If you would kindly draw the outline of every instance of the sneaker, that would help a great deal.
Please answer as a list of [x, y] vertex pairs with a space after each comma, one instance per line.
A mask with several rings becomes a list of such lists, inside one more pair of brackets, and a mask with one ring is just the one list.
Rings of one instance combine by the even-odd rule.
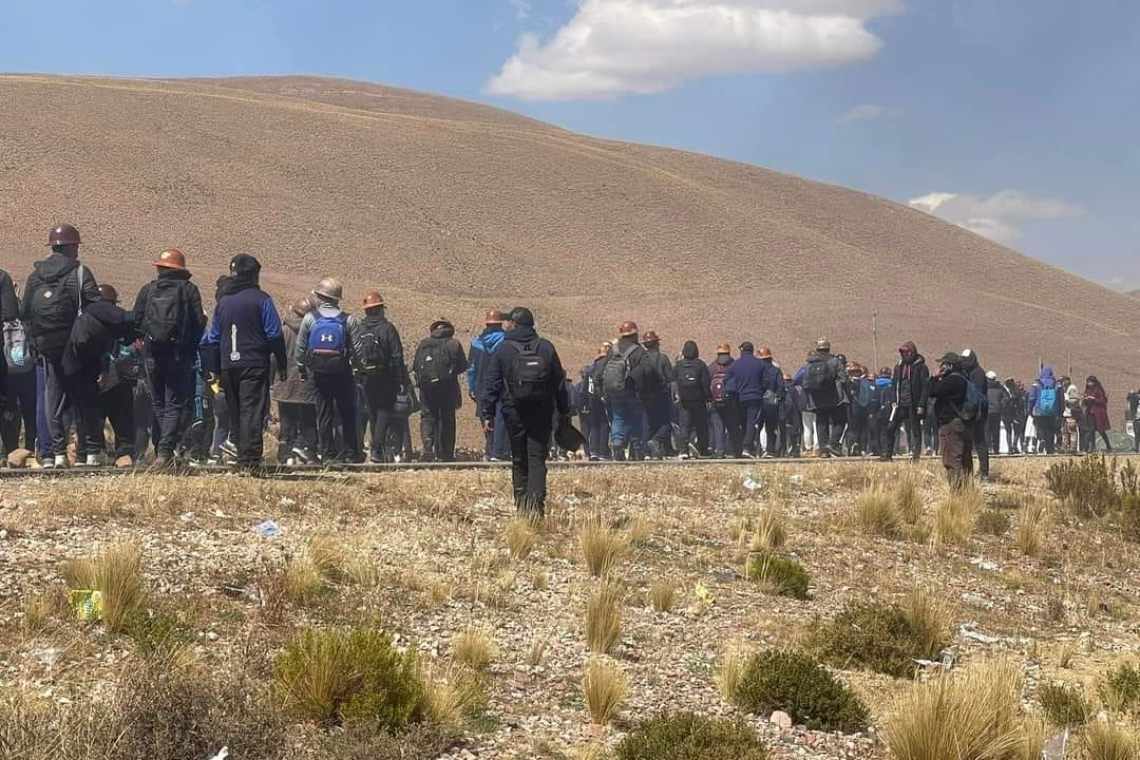
[[49, 457], [43, 457], [40, 461], [40, 468], [47, 470], [55, 468], [55, 463], [53, 457], [47, 456]]
[[687, 447], [688, 451], [688, 457], [696, 459], [700, 459], [702, 456], [701, 452], [697, 445], [693, 443], [689, 443]]
[[742, 458], [751, 459], [758, 459], [756, 452], [750, 450], [746, 450], [742, 452]]
[[402, 462], [403, 458], [401, 455], [398, 454], [393, 456], [393, 463], [398, 464]]
[[664, 459], [664, 449], [658, 441], [654, 440], [650, 440], [646, 444], [647, 453], [648, 457], [656, 460], [660, 460]]
[[108, 463], [108, 459], [106, 453], [102, 452], [97, 452], [99, 453], [87, 454], [85, 464], [89, 467], [105, 467]]
[[686, 461], [690, 458], [688, 453], [682, 453], [678, 455], [677, 456], [677, 460], [680, 461]]
[[220, 446], [221, 453], [225, 456], [236, 459], [238, 456], [238, 452], [234, 443], [227, 437]]
[[173, 460], [171, 456], [163, 454], [158, 454], [152, 464], [152, 469], [162, 469], [171, 465]]
[[65, 455], [54, 455], [54, 469], [66, 469], [70, 466], [69, 458]]
[[124, 455], [117, 458], [114, 462], [114, 466], [117, 468], [129, 468], [133, 466], [134, 462], [130, 455]]
[[[291, 452], [294, 456], [293, 460], [289, 463], [296, 462], [303, 464], [308, 464], [310, 461], [310, 452], [307, 452], [302, 446], [297, 446], [292, 448]], [[234, 455], [236, 456], [236, 450]]]

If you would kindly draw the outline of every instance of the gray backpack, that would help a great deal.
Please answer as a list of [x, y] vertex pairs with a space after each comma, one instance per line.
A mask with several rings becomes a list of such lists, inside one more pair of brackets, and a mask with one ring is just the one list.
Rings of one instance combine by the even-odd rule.
[[615, 352], [607, 360], [602, 372], [602, 388], [606, 397], [610, 398], [623, 395], [626, 391], [627, 382], [630, 376], [631, 368], [628, 358], [639, 346], [635, 344], [623, 352]]

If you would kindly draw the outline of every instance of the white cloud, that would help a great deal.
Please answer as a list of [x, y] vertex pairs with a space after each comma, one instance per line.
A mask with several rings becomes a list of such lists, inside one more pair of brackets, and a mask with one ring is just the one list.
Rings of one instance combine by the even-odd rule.
[[1082, 208], [1057, 199], [1035, 198], [1021, 191], [1006, 189], [984, 199], [976, 195], [935, 192], [910, 200], [909, 205], [996, 241], [1006, 243], [1014, 241], [1024, 236], [1022, 225], [1025, 221], [1056, 219], [1080, 216], [1085, 212]]
[[627, 94], [650, 94], [664, 92], [694, 78], [748, 72], [771, 72], [843, 66], [871, 58], [880, 51], [883, 42], [865, 27], [869, 19], [901, 9], [900, 0], [582, 0], [574, 17], [547, 41], [530, 34], [521, 36], [518, 50], [486, 85], [488, 93], [537, 100], [611, 99]]
[[873, 104], [861, 104], [839, 117], [838, 121], [845, 123], [862, 122], [899, 117], [903, 115], [902, 109]]
[[509, 5], [514, 9], [516, 20], [523, 21], [529, 18], [532, 8], [532, 4], [527, 0], [508, 0]]

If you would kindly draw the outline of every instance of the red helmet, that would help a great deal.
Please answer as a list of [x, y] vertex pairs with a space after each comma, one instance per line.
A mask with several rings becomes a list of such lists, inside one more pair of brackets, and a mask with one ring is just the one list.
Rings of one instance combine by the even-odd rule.
[[384, 299], [380, 293], [376, 291], [368, 292], [364, 298], [363, 305], [365, 309], [377, 307], [386, 305]]
[[179, 249], [175, 248], [171, 248], [163, 251], [155, 262], [155, 266], [165, 268], [184, 271], [186, 270], [185, 257]]
[[101, 300], [106, 301], [113, 304], [117, 304], [119, 300], [118, 292], [114, 286], [107, 284], [101, 284], [99, 287], [100, 296]]
[[54, 227], [50, 232], [48, 246], [80, 245], [81, 241], [79, 231], [73, 226], [69, 224], [61, 224]]
[[652, 330], [648, 330], [644, 335], [642, 341], [644, 343], [659, 343], [660, 339], [656, 332]]
[[491, 309], [485, 313], [484, 325], [502, 324], [504, 320], [504, 315], [499, 310]]
[[619, 329], [619, 333], [621, 337], [627, 337], [637, 335], [639, 330], [638, 325], [632, 321], [627, 321], [622, 323]]

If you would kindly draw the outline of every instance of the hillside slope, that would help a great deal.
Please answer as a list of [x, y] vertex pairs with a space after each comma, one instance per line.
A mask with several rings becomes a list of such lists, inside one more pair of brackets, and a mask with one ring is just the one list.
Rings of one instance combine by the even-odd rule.
[[430, 319], [447, 314], [468, 338], [487, 305], [532, 304], [542, 325], [577, 365], [627, 317], [660, 332], [670, 354], [691, 337], [707, 352], [720, 340], [766, 343], [789, 365], [798, 364], [818, 334], [827, 334], [840, 351], [871, 364], [871, 311], [879, 314], [880, 362], [886, 363], [900, 341], [913, 338], [932, 360], [943, 349], [973, 345], [986, 365], [1005, 375], [1032, 376], [1040, 359], [1103, 377], [1116, 398], [1140, 376], [1133, 358], [1140, 347], [1140, 302], [1016, 253], [916, 210], [864, 194], [706, 156], [589, 138], [485, 106], [368, 84], [306, 77], [176, 81], [0, 75], [0, 265], [23, 278], [54, 220], [72, 221], [88, 241], [83, 254], [97, 276], [130, 292], [149, 276], [154, 255], [166, 245], [181, 246], [207, 295], [232, 254], [243, 249], [263, 259], [266, 285], [283, 301], [307, 289], [324, 273], [345, 279], [354, 306], [366, 289], [377, 288], [391, 301], [391, 316], [409, 343], [422, 336]]

